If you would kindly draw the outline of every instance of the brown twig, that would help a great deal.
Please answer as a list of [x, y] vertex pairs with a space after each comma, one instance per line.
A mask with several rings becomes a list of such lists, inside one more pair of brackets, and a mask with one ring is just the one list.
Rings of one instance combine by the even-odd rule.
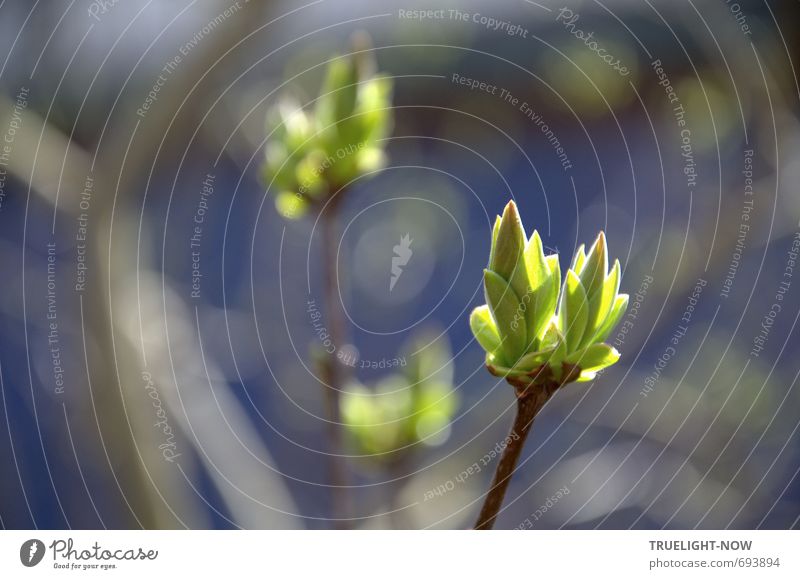
[[490, 487], [474, 528], [478, 530], [488, 530], [492, 529], [503, 502], [504, 497], [536, 415], [560, 386], [557, 382], [549, 381], [542, 384], [533, 385], [526, 382], [509, 379], [509, 382], [517, 389], [517, 413]]

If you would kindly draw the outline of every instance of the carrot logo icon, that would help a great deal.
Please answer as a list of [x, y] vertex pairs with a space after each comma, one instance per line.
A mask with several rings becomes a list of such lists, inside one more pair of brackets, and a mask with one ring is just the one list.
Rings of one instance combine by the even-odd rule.
[[45, 554], [45, 546], [43, 542], [37, 539], [32, 539], [24, 542], [20, 549], [20, 559], [23, 565], [27, 567], [33, 567], [40, 563]]
[[393, 254], [391, 265], [391, 270], [389, 290], [392, 291], [399, 278], [403, 272], [403, 267], [407, 265], [413, 254], [410, 246], [413, 241], [408, 233], [400, 238], [400, 243], [393, 247]]

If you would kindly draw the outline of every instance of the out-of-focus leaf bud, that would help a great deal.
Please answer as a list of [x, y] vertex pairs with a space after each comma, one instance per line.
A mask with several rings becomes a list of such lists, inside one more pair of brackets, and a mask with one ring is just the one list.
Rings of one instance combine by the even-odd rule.
[[284, 98], [267, 113], [268, 140], [262, 175], [267, 186], [276, 192], [276, 207], [287, 218], [299, 217], [315, 204], [319, 205], [332, 195], [362, 176], [376, 171], [385, 165], [384, 139], [392, 129], [393, 117], [391, 108], [392, 80], [375, 74], [375, 64], [367, 35], [361, 34], [354, 39], [355, 48], [352, 54], [333, 58], [328, 64], [320, 94], [312, 111], [289, 98]]
[[453, 387], [452, 353], [445, 336], [427, 332], [413, 337], [404, 348], [404, 354], [397, 360], [396, 371], [378, 382], [373, 390], [360, 383], [351, 384], [343, 393], [341, 404], [342, 419], [354, 443], [362, 452], [372, 455], [376, 459], [387, 461], [395, 460], [419, 443], [430, 446], [440, 445], [448, 438], [452, 418], [458, 408], [458, 399]]

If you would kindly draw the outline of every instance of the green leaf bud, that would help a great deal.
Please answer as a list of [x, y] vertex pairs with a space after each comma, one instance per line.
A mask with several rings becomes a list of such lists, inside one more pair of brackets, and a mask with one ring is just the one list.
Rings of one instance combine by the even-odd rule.
[[578, 247], [562, 283], [559, 257], [555, 255], [544, 256], [542, 239], [535, 230], [527, 242], [516, 205], [511, 200], [493, 225], [488, 269], [484, 271], [484, 285], [486, 304], [475, 309], [470, 316], [470, 327], [475, 338], [486, 352], [486, 364], [491, 374], [508, 378], [517, 386], [521, 383], [555, 382], [558, 386], [573, 381], [587, 381], [593, 379], [598, 371], [615, 363], [619, 358], [619, 352], [604, 342], [622, 318], [628, 305], [628, 295], [619, 293], [621, 270], [619, 261], [615, 260], [609, 273], [606, 237], [602, 231], [587, 252], [584, 245]]

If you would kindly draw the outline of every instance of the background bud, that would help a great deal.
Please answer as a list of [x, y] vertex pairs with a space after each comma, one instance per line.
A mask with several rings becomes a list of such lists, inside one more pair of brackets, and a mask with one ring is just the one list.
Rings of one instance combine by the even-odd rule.
[[443, 443], [449, 435], [449, 425], [458, 407], [458, 396], [453, 387], [452, 353], [444, 333], [428, 331], [416, 335], [407, 343], [400, 358], [389, 362], [396, 370], [378, 381], [373, 389], [357, 382], [351, 383], [343, 393], [341, 403], [342, 419], [350, 435], [351, 441], [361, 452], [372, 455], [373, 459], [386, 461], [399, 459], [399, 454], [409, 452], [418, 442], [432, 447]]
[[276, 191], [276, 207], [285, 218], [301, 217], [312, 205], [357, 179], [384, 166], [386, 161], [383, 138], [392, 130], [393, 118], [391, 106], [392, 80], [374, 73], [376, 67], [364, 34], [358, 36], [358, 50], [350, 55], [336, 57], [329, 62], [319, 96], [312, 111], [290, 98], [285, 97], [267, 113], [268, 142], [265, 148], [265, 161], [262, 167], [262, 176], [267, 187]]

